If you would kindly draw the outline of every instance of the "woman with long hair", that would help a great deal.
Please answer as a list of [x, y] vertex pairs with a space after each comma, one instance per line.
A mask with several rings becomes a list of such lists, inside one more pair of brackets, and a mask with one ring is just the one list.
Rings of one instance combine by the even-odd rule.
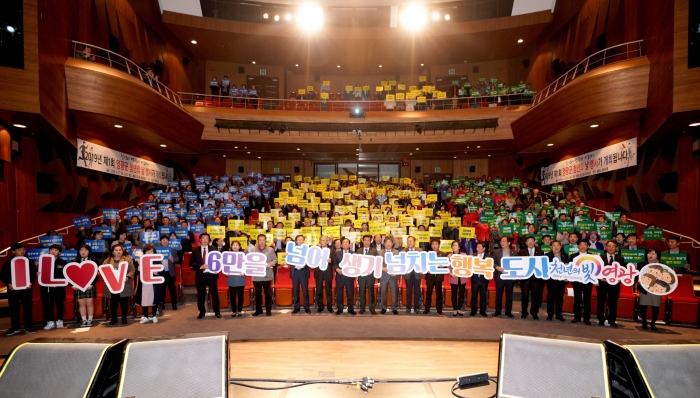
[[103, 290], [103, 297], [110, 298], [110, 314], [111, 318], [110, 325], [117, 325], [117, 312], [120, 307], [121, 309], [122, 324], [127, 324], [127, 315], [129, 302], [129, 298], [134, 295], [134, 291], [132, 283], [135, 274], [135, 270], [132, 258], [126, 252], [122, 243], [115, 243], [111, 249], [110, 256], [105, 260], [103, 264], [112, 266], [116, 270], [121, 262], [127, 262], [127, 270], [125, 283], [122, 292], [115, 294], [111, 293], [106, 283]]
[[[135, 297], [135, 304], [142, 307], [143, 315], [140, 321], [141, 325], [151, 321], [154, 323], [158, 323], [157, 314], [157, 307], [164, 299], [163, 284], [146, 284], [142, 283], [141, 278], [138, 278], [137, 285], [137, 289]], [[143, 254], [157, 254], [155, 247], [150, 243], [143, 248]], [[163, 263], [160, 261], [153, 261], [154, 266]], [[140, 264], [138, 267], [139, 273], [143, 272]], [[152, 276], [158, 276], [158, 272], [152, 272]], [[149, 313], [149, 307], [152, 311], [152, 317]]]
[[[94, 300], [97, 296], [96, 289], [96, 277], [87, 286], [84, 292], [80, 290], [77, 286], [70, 286], [74, 291], [74, 296], [78, 303], [80, 315], [82, 320], [81, 325], [83, 327], [92, 327], [94, 311]], [[77, 252], [77, 256], [73, 261], [80, 264], [87, 261], [95, 261], [92, 256], [90, 246], [86, 244], [82, 244], [78, 246]]]

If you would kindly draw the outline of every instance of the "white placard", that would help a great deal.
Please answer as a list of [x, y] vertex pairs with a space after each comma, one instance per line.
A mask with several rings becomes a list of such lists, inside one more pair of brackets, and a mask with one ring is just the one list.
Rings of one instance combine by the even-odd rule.
[[541, 184], [546, 185], [553, 184], [574, 179], [624, 168], [637, 165], [637, 137], [594, 151], [558, 162], [541, 169]]
[[77, 166], [94, 170], [164, 185], [167, 185], [168, 181], [174, 179], [174, 174], [173, 169], [156, 163], [98, 145], [81, 139], [77, 139]]

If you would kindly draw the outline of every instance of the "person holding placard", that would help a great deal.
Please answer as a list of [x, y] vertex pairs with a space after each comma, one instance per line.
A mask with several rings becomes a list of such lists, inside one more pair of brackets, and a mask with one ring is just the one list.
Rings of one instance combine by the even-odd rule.
[[32, 327], [32, 314], [33, 310], [32, 297], [32, 285], [37, 279], [37, 266], [33, 260], [27, 258], [29, 283], [26, 289], [15, 289], [13, 285], [12, 268], [12, 261], [14, 258], [25, 257], [26, 251], [24, 244], [20, 243], [13, 243], [10, 248], [12, 256], [5, 261], [0, 272], [0, 279], [7, 287], [7, 292], [11, 323], [11, 327], [5, 333], [6, 336], [11, 336], [20, 332], [20, 307], [22, 307], [24, 319], [25, 333], [30, 334], [36, 333]]
[[[332, 287], [333, 273], [332, 260], [335, 253], [335, 247], [332, 247], [330, 254], [327, 260], [328, 266], [324, 271], [317, 267], [314, 271], [314, 276], [316, 284], [316, 295], [315, 299], [317, 306], [317, 312], [319, 313], [323, 312], [324, 284], [325, 286], [325, 291], [326, 305], [328, 312], [332, 313]], [[326, 235], [322, 235], [319, 240], [319, 247], [324, 248], [328, 247], [329, 239]]]
[[[532, 296], [532, 300], [529, 312], [532, 316], [534, 320], [538, 320], [538, 312], [541, 304], [545, 280], [539, 279], [533, 275], [527, 279], [520, 280], [521, 290], [521, 301], [522, 305], [521, 310], [521, 318], [526, 319], [528, 315], [528, 305], [530, 301], [530, 296]], [[520, 250], [519, 255], [523, 257], [543, 256], [544, 254], [541, 249], [537, 248], [535, 244], [535, 239], [532, 235], [525, 238], [525, 247]]]
[[[81, 318], [81, 326], [85, 327], [89, 327], [93, 325], [94, 305], [94, 299], [97, 298], [96, 286], [96, 277], [88, 285], [84, 292], [80, 290], [77, 286], [70, 286], [74, 291], [74, 296], [78, 303], [79, 311]], [[90, 247], [88, 244], [83, 244], [78, 247], [78, 254], [74, 261], [75, 262], [80, 264], [87, 261], [93, 261], [97, 263], [92, 257]]]
[[341, 250], [336, 250], [335, 255], [333, 258], [333, 269], [335, 270], [336, 286], [336, 302], [337, 308], [336, 315], [342, 315], [344, 308], [344, 304], [343, 291], [345, 291], [347, 297], [348, 311], [351, 315], [357, 315], [353, 308], [354, 300], [354, 278], [342, 274], [342, 268], [340, 267], [344, 254], [351, 253], [350, 246], [350, 240], [346, 238], [342, 238], [341, 243]]
[[[661, 304], [661, 296], [649, 293], [642, 285], [643, 278], [648, 278], [651, 282], [655, 282], [657, 276], [650, 274], [641, 275], [641, 272], [638, 276], [637, 292], [639, 293], [639, 312], [642, 322], [642, 329], [646, 330], [648, 328], [647, 321], [647, 317], [648, 307], [651, 307], [651, 323], [650, 327], [653, 332], [657, 330], [655, 323], [658, 318]], [[641, 270], [646, 265], [660, 262], [660, 249], [654, 248], [647, 253], [645, 262], [638, 264], [638, 268]], [[647, 287], [650, 283], [646, 283]]]
[[[65, 310], [66, 286], [52, 287], [45, 287], [41, 287], [40, 295], [43, 305], [44, 316], [47, 324], [43, 330], [50, 330], [64, 327], [63, 320]], [[59, 257], [61, 253], [61, 245], [50, 245], [49, 252], [54, 258], [53, 279], [65, 279], [63, 270], [67, 262]], [[55, 318], [53, 311], [54, 304], [57, 311]]]
[[211, 293], [212, 305], [216, 318], [221, 318], [219, 307], [220, 303], [218, 295], [218, 288], [217, 284], [218, 274], [213, 274], [205, 271], [208, 267], [206, 263], [208, 253], [215, 249], [210, 244], [210, 235], [205, 232], [199, 236], [200, 246], [193, 249], [190, 259], [190, 266], [196, 273], [197, 304], [199, 312], [197, 319], [204, 318], [206, 311], [205, 304], [205, 300], [208, 288]]
[[[421, 289], [421, 281], [424, 276], [422, 273], [415, 272], [413, 269], [410, 273], [404, 276], [404, 280], [406, 284], [406, 313], [409, 314], [413, 313], [418, 314], [420, 313]], [[422, 249], [415, 247], [416, 238], [412, 236], [408, 236], [406, 239], [406, 248], [403, 250], [407, 252], [416, 251], [422, 251]]]
[[[231, 317], [241, 317], [243, 313], [242, 308], [243, 306], [244, 292], [247, 279], [244, 273], [227, 275], [227, 283], [230, 303], [232, 313]], [[228, 251], [235, 252], [241, 252], [241, 244], [237, 241], [232, 241]]]
[[[614, 284], [609, 284], [605, 279], [601, 279], [598, 284], [597, 289], [597, 311], [598, 325], [603, 327], [606, 323], [612, 327], [618, 327], [616, 323], [617, 313], [617, 307], [621, 288], [620, 283]], [[625, 265], [625, 259], [617, 253], [617, 243], [614, 241], [608, 241], [605, 248], [606, 252], [602, 256], [604, 265], [611, 265], [616, 262], [623, 266]], [[607, 321], [605, 316], [606, 312], [606, 303], [608, 311]]]
[[134, 296], [134, 291], [132, 283], [135, 274], [135, 270], [132, 258], [126, 253], [123, 244], [117, 243], [111, 247], [111, 255], [105, 260], [103, 264], [110, 265], [116, 270], [121, 262], [127, 262], [127, 269], [126, 278], [122, 292], [117, 294], [111, 293], [106, 283], [103, 290], [103, 297], [110, 299], [110, 314], [111, 318], [110, 325], [117, 325], [117, 312], [120, 307], [121, 311], [122, 324], [127, 324], [127, 315], [130, 297]]
[[512, 308], [514, 285], [514, 281], [510, 280], [502, 280], [501, 275], [504, 270], [502, 266], [502, 262], [503, 258], [510, 257], [515, 253], [511, 252], [512, 239], [508, 236], [502, 236], [499, 242], [499, 248], [493, 251], [493, 255], [495, 267], [494, 279], [496, 280], [496, 297], [494, 317], [500, 316], [503, 307], [502, 302], [504, 291], [506, 296], [505, 311], [505, 315], [510, 318], [513, 318], [512, 312]]
[[[143, 316], [140, 321], [141, 325], [151, 321], [158, 324], [157, 311], [158, 304], [164, 300], [163, 286], [160, 284], [146, 284], [142, 283], [141, 278], [137, 278], [137, 286], [134, 303], [142, 307]], [[143, 254], [157, 254], [155, 247], [151, 244], [147, 244], [143, 250]], [[157, 265], [163, 262], [155, 260], [151, 263]], [[142, 271], [141, 264], [137, 267], [140, 274]], [[149, 316], [149, 308], [152, 308], [152, 316]], [[153, 276], [155, 276], [156, 272], [153, 272]]]
[[686, 262], [685, 266], [681, 267], [674, 268], [677, 274], [681, 274], [691, 269], [691, 262], [688, 253], [684, 251], [679, 248], [680, 240], [680, 236], [674, 235], [669, 237], [666, 241], [669, 249], [663, 252], [669, 254], [685, 254]]
[[[558, 321], [566, 321], [562, 314], [564, 297], [568, 282], [552, 279], [546, 280], [547, 290], [547, 320], [551, 321], [555, 316]], [[558, 241], [553, 241], [551, 244], [551, 251], [546, 254], [550, 263], [556, 258], [561, 263], [567, 264], [570, 260], [568, 254], [562, 251], [562, 244]]]
[[180, 260], [176, 249], [171, 247], [170, 246], [170, 240], [168, 236], [164, 235], [160, 237], [160, 245], [163, 247], [170, 247], [170, 257], [165, 257], [162, 261], [164, 269], [158, 275], [164, 277], [163, 289], [162, 293], [163, 297], [162, 302], [164, 307], [165, 289], [166, 287], [170, 294], [172, 310], [177, 310], [177, 302], [178, 296], [175, 284], [177, 275], [177, 271], [176, 264], [180, 262]]
[[[570, 323], [577, 323], [583, 321], [586, 325], [590, 325], [590, 317], [591, 305], [592, 289], [593, 285], [590, 283], [572, 282], [574, 296], [573, 311], [574, 318]], [[588, 241], [584, 240], [578, 241], [578, 254], [571, 257], [571, 261], [573, 261], [579, 256], [588, 255]], [[583, 314], [581, 314], [581, 307], [583, 304]]]

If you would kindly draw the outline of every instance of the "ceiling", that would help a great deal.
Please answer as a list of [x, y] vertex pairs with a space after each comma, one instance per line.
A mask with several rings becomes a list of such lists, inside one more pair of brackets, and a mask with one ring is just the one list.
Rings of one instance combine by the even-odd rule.
[[201, 59], [250, 64], [254, 61], [258, 64], [293, 68], [297, 64], [308, 65], [307, 74], [376, 74], [376, 66], [381, 64], [385, 73], [417, 73], [416, 66], [421, 63], [432, 65], [462, 64], [466, 58], [471, 62], [478, 62], [514, 58], [524, 50], [551, 21], [553, 15], [548, 11], [487, 20], [429, 25], [416, 34], [403, 28], [338, 28], [326, 27], [314, 35], [305, 34], [295, 25], [274, 25], [232, 21], [198, 17], [167, 12], [163, 13], [163, 21], [197, 58]]

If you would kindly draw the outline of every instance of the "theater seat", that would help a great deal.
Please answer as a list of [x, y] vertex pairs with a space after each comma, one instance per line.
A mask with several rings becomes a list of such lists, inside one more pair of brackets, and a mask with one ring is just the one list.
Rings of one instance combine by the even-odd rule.
[[573, 307], [574, 297], [568, 295], [568, 289], [573, 289], [573, 285], [571, 283], [567, 283], [567, 285], [564, 291], [564, 299], [563, 303], [562, 310], [565, 313], [573, 313]]
[[444, 307], [447, 308], [452, 307], [453, 304], [451, 294], [451, 286], [449, 282], [449, 277], [451, 276], [447, 273], [444, 277], [443, 286], [443, 297]]
[[490, 308], [495, 308], [495, 304], [496, 288], [495, 279], [491, 279], [488, 284], [487, 291], [488, 291], [487, 296], [488, 298], [487, 303], [487, 307]]
[[670, 312], [670, 321], [675, 322], [695, 324], [700, 326], [698, 312], [700, 309], [700, 298], [695, 297], [693, 286], [693, 280], [691, 275], [678, 275], [678, 284], [674, 292], [668, 296], [668, 304]]
[[183, 256], [182, 268], [181, 269], [182, 285], [187, 286], [196, 286], [196, 272], [189, 266], [191, 256], [191, 252], [186, 252]]
[[278, 267], [277, 276], [277, 282], [273, 289], [273, 296], [274, 304], [279, 307], [287, 307], [293, 305], [292, 294], [292, 281], [290, 277], [290, 270], [288, 266], [283, 267]]
[[[177, 271], [175, 284], [177, 296], [174, 300], [176, 303], [180, 301], [183, 295], [182, 274], [182, 266], [175, 264]], [[165, 293], [165, 303], [171, 303], [174, 301], [170, 295], [170, 290], [164, 287]]]
[[632, 286], [628, 286], [622, 285], [618, 302], [618, 317], [630, 318], [634, 318], [636, 311], [635, 312], [637, 297], [633, 291]]

